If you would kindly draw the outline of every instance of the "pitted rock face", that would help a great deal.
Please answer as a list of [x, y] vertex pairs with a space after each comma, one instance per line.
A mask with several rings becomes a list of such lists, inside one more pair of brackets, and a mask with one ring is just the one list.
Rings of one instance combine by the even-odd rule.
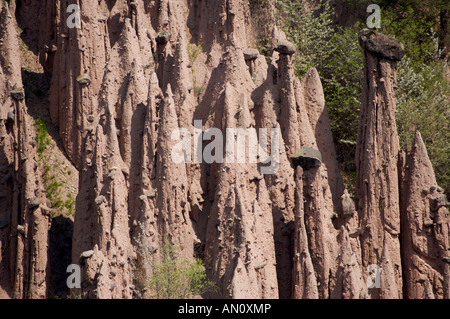
[[405, 54], [403, 44], [399, 41], [391, 37], [378, 32], [371, 30], [365, 29], [360, 32], [359, 37], [359, 42], [362, 48], [378, 56], [389, 59], [397, 61], [401, 60]]

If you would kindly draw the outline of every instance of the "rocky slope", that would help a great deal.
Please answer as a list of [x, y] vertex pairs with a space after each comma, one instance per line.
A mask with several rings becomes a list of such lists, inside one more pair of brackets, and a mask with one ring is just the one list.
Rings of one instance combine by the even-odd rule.
[[[41, 66], [51, 75], [48, 103], [44, 103], [66, 154], [78, 171], [79, 178], [72, 238], [71, 263], [80, 264], [82, 273], [81, 287], [72, 293], [87, 298], [137, 298], [145, 296], [145, 280], [149, 275], [149, 265], [160, 259], [163, 240], [181, 244], [183, 258], [192, 259], [195, 254], [203, 259], [208, 277], [219, 287], [213, 298], [448, 298], [450, 293], [449, 244], [449, 222], [446, 199], [437, 184], [419, 134], [414, 151], [407, 158], [400, 153], [395, 118], [396, 63], [404, 56], [400, 42], [371, 31], [361, 32], [360, 41], [365, 53], [365, 77], [358, 138], [356, 199], [352, 201], [340, 177], [319, 73], [313, 68], [301, 80], [294, 75], [293, 60], [295, 48], [274, 24], [270, 13], [254, 9], [246, 0], [202, 1], [193, 0], [123, 1], [65, 1], [45, 0], [36, 5], [33, 1], [2, 2], [0, 38], [1, 163], [0, 172], [0, 288], [13, 298], [45, 298], [57, 295], [49, 277], [63, 278], [68, 261], [51, 271], [49, 257], [56, 248], [47, 235], [57, 220], [51, 218], [42, 189], [42, 165], [37, 157], [32, 120], [20, 89], [27, 84], [22, 81], [16, 18], [32, 35]], [[246, 129], [250, 145], [253, 136], [263, 145], [262, 131], [267, 133], [269, 164], [261, 163], [267, 157], [260, 153], [257, 161], [244, 149], [231, 129]], [[254, 48], [261, 33], [271, 39], [271, 56], [267, 59]], [[191, 138], [184, 152], [173, 153], [180, 144], [172, 135], [180, 127]], [[70, 27], [70, 3], [80, 7], [80, 27]], [[221, 150], [210, 135], [228, 142], [232, 147]], [[217, 145], [211, 162], [205, 155], [212, 144]], [[218, 161], [242, 153], [241, 161]], [[375, 275], [370, 274], [371, 265], [377, 266]], [[272, 27], [258, 27], [262, 20]]]

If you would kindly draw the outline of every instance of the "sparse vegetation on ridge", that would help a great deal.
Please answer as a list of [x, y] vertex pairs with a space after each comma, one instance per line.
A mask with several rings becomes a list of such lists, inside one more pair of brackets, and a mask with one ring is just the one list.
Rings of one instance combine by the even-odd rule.
[[[39, 157], [40, 162], [44, 165], [43, 170], [43, 179], [46, 192], [46, 197], [51, 201], [52, 207], [54, 210], [52, 214], [54, 216], [59, 212], [63, 212], [70, 216], [73, 216], [75, 212], [75, 200], [71, 193], [63, 194], [61, 192], [61, 187], [63, 183], [55, 174], [54, 170], [56, 169], [58, 165], [54, 165], [52, 166], [47, 163], [48, 161], [45, 155], [46, 148], [51, 144], [51, 140], [47, 130], [47, 124], [39, 118], [35, 120], [36, 136], [35, 135], [36, 146], [36, 151]], [[63, 176], [72, 174], [71, 170], [64, 168], [62, 170]]]
[[[435, 169], [437, 182], [450, 193], [450, 127], [450, 110], [449, 106], [450, 94], [450, 83], [444, 74], [449, 71], [448, 58], [444, 53], [449, 51], [442, 45], [443, 40], [438, 35], [440, 29], [438, 15], [444, 4], [439, 2], [426, 4], [411, 0], [404, 0], [394, 4], [384, 1], [371, 1], [381, 5], [382, 15], [381, 32], [397, 38], [404, 44], [406, 56], [398, 65], [398, 87], [396, 91], [397, 105], [397, 125], [402, 149], [407, 152], [411, 151], [416, 129], [420, 131], [427, 147], [430, 159]], [[290, 40], [298, 46], [294, 62], [297, 74], [300, 78], [311, 67], [317, 67], [322, 82], [333, 134], [341, 167], [347, 186], [351, 187], [355, 175], [354, 154], [358, 123], [358, 118], [362, 88], [362, 81], [363, 52], [358, 43], [357, 33], [366, 27], [364, 19], [368, 16], [361, 17], [353, 26], [345, 27], [333, 23], [333, 9], [324, 1], [315, 2], [295, 0], [276, 0], [279, 21]], [[345, 1], [349, 5], [364, 6], [369, 2], [362, 1]], [[431, 7], [426, 11], [420, 9], [426, 5]]]
[[178, 256], [180, 249], [175, 245], [166, 240], [162, 246], [162, 252], [161, 261], [153, 264], [153, 273], [149, 281], [149, 286], [152, 298], [163, 299], [181, 299], [190, 298], [215, 289], [214, 283], [208, 280], [204, 268], [202, 260], [197, 258], [193, 261], [186, 260]]

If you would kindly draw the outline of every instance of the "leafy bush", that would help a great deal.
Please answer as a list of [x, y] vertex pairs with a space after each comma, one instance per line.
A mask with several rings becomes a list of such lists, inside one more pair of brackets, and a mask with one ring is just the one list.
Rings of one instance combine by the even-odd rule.
[[333, 54], [333, 48], [329, 47], [328, 40], [332, 35], [334, 31], [332, 25], [332, 21], [331, 17], [333, 12], [328, 3], [323, 1], [314, 2], [309, 0], [303, 1], [297, 0], [293, 1], [285, 0], [274, 0], [278, 9], [278, 19], [282, 24], [283, 29], [289, 38], [297, 47], [294, 64], [297, 75], [301, 77], [311, 68], [321, 66], [329, 56]]
[[402, 149], [408, 152], [412, 149], [415, 132], [420, 131], [428, 152], [429, 157], [433, 165], [437, 181], [449, 194], [450, 191], [450, 110], [449, 106], [450, 96], [450, 82], [445, 77], [445, 73], [448, 68], [448, 63], [444, 54], [444, 48], [440, 45], [436, 25], [436, 18], [442, 5], [440, 1], [428, 2], [427, 11], [417, 9], [420, 5], [425, 5], [427, 1], [423, 3], [403, 0], [400, 12], [389, 7], [384, 10], [383, 17], [382, 32], [390, 35], [401, 41], [405, 47], [405, 56], [398, 66], [398, 87], [396, 91], [397, 105], [397, 112], [396, 120]]
[[397, 108], [398, 112], [396, 117], [401, 145], [404, 150], [411, 151], [413, 144], [416, 130], [419, 130], [426, 145], [429, 157], [432, 162], [438, 184], [445, 188], [447, 193], [450, 191], [450, 111], [449, 105], [450, 97], [450, 82], [444, 78], [443, 74], [447, 68], [446, 63], [442, 61], [429, 64], [417, 64], [411, 59], [407, 57], [400, 63], [398, 75], [397, 104]]
[[214, 283], [208, 280], [204, 268], [202, 260], [197, 258], [193, 261], [188, 261], [177, 256], [179, 249], [168, 241], [165, 241], [162, 247], [162, 252], [161, 261], [153, 265], [153, 273], [149, 281], [149, 286], [152, 297], [159, 299], [183, 299], [192, 297], [215, 289]]

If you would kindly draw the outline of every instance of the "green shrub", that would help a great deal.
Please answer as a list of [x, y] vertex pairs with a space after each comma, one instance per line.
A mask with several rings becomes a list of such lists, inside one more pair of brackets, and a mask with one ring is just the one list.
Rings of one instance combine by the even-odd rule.
[[[419, 130], [426, 146], [431, 163], [432, 162], [438, 184], [442, 186], [448, 194], [450, 190], [450, 109], [449, 105], [450, 97], [450, 83], [445, 77], [445, 73], [448, 67], [444, 53], [444, 48], [439, 44], [437, 19], [443, 7], [443, 1], [432, 2], [428, 1], [421, 2], [400, 0], [401, 10], [387, 6], [382, 15], [383, 19], [381, 32], [391, 35], [401, 41], [405, 48], [405, 57], [398, 65], [398, 87], [396, 91], [397, 105], [397, 112], [396, 120], [402, 149], [408, 152], [412, 149], [415, 132]], [[427, 10], [418, 10], [423, 5], [427, 5]]]
[[46, 148], [50, 143], [50, 138], [49, 138], [46, 125], [41, 119], [37, 118], [35, 121], [36, 133], [35, 140], [37, 144], [37, 152], [39, 156], [39, 157], [42, 161], [43, 155], [43, 154]]
[[267, 63], [271, 62], [270, 61], [271, 55], [271, 46], [270, 39], [267, 37], [262, 37], [256, 40], [256, 48], [259, 52], [261, 54], [266, 58]]
[[203, 45], [201, 42], [197, 44], [194, 44], [189, 42], [188, 45], [187, 49], [189, 61], [190, 61], [193, 63], [197, 58], [203, 51]]
[[321, 66], [333, 52], [333, 48], [329, 46], [328, 41], [333, 34], [332, 19], [333, 10], [328, 3], [322, 0], [318, 1], [304, 0], [306, 1], [296, 0], [292, 1], [288, 0], [275, 0], [278, 11], [278, 21], [282, 24], [282, 28], [290, 39], [297, 47], [294, 63], [296, 74], [301, 77], [311, 68]]
[[49, 182], [47, 183], [46, 188], [46, 197], [50, 199], [51, 200], [55, 198], [55, 194], [57, 194], [58, 190], [59, 187], [63, 185], [62, 184], [56, 181], [56, 177], [53, 175], [52, 175]]
[[397, 104], [397, 114], [396, 118], [401, 145], [405, 151], [411, 151], [413, 144], [416, 130], [419, 130], [426, 145], [430, 161], [432, 162], [438, 184], [442, 186], [448, 194], [450, 190], [450, 110], [449, 106], [450, 96], [450, 82], [444, 78], [443, 74], [447, 67], [444, 61], [439, 61], [427, 65], [423, 64], [419, 65], [409, 58], [406, 58], [400, 63], [398, 75]]
[[153, 273], [149, 281], [149, 286], [152, 298], [161, 299], [180, 299], [191, 298], [195, 296], [215, 289], [215, 284], [208, 280], [204, 269], [203, 262], [197, 258], [193, 261], [189, 261], [177, 256], [180, 250], [167, 240], [162, 246], [162, 252], [161, 261], [153, 265]]

